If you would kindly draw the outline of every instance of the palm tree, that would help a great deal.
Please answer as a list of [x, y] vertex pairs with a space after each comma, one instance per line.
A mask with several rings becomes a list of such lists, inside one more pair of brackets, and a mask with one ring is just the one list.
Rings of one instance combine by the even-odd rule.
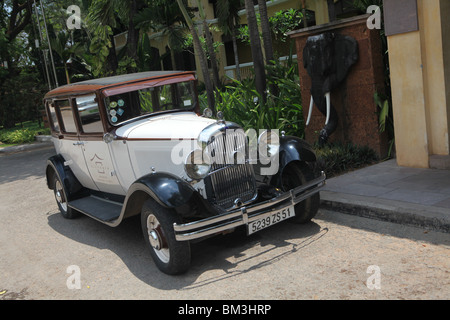
[[237, 28], [240, 22], [240, 18], [238, 13], [240, 8], [242, 4], [242, 0], [217, 0], [216, 15], [218, 19], [218, 24], [222, 31], [226, 35], [230, 35], [232, 40], [235, 61], [236, 69], [236, 77], [238, 81], [241, 81], [241, 77], [239, 63], [239, 58], [237, 44]]
[[[139, 58], [137, 54], [139, 31], [134, 22], [135, 17], [137, 13], [145, 4], [140, 0], [131, 0], [127, 1], [119, 0], [93, 0], [89, 7], [88, 26], [92, 32], [104, 38], [103, 40], [109, 49], [108, 61], [114, 74], [117, 67], [117, 58], [115, 52], [113, 34], [112, 30], [123, 31], [127, 31], [127, 40], [126, 49], [127, 55], [137, 63]], [[130, 71], [136, 71], [133, 67]]]
[[62, 61], [64, 66], [67, 84], [70, 84], [70, 78], [68, 70], [68, 66], [69, 60], [75, 56], [81, 55], [84, 51], [84, 49], [79, 43], [71, 44], [70, 38], [70, 34], [65, 31], [60, 31], [55, 38], [50, 38], [52, 50], [58, 54]]
[[136, 16], [135, 20], [136, 26], [140, 28], [143, 32], [142, 37], [146, 36], [146, 32], [152, 31], [160, 35], [161, 38], [166, 37], [168, 41], [168, 46], [170, 50], [171, 60], [173, 69], [176, 69], [175, 52], [182, 50], [185, 39], [185, 34], [187, 31], [184, 18], [179, 6], [176, 2], [163, 0], [148, 1], [148, 7], [144, 9]]

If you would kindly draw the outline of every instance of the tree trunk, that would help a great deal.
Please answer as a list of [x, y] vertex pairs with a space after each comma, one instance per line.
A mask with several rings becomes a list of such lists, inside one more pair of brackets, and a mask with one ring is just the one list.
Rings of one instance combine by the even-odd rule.
[[301, 2], [302, 4], [302, 8], [303, 20], [304, 28], [307, 28], [308, 27], [306, 13], [306, 0], [302, 0]]
[[255, 74], [255, 83], [256, 89], [259, 94], [265, 103], [266, 77], [264, 67], [264, 63], [263, 56], [261, 48], [261, 44], [256, 16], [252, 0], [245, 0], [245, 6], [247, 13], [248, 24], [249, 30], [250, 43]]
[[219, 76], [218, 65], [215, 52], [214, 50], [213, 41], [209, 28], [209, 27], [205, 19], [203, 19], [203, 25], [205, 34], [206, 42], [211, 63], [213, 72], [213, 80], [214, 86], [216, 89], [220, 88], [220, 80]]
[[[273, 65], [275, 59], [273, 50], [272, 35], [269, 22], [267, 9], [266, 0], [258, 0], [259, 10], [261, 22], [262, 35], [263, 39], [263, 43], [265, 55], [266, 65]], [[270, 92], [275, 96], [278, 96], [279, 91], [276, 84], [273, 83], [269, 85]], [[269, 76], [274, 72], [269, 68], [268, 72]]]
[[115, 48], [114, 40], [114, 36], [112, 34], [110, 37], [111, 45], [111, 46], [109, 49], [109, 53], [107, 59], [108, 68], [112, 73], [112, 75], [115, 75], [118, 67], [118, 60]]
[[266, 2], [265, 0], [258, 0], [259, 10], [261, 22], [262, 35], [266, 61], [266, 64], [271, 64], [274, 59], [274, 57], [272, 39], [270, 27], [268, 17]]
[[[132, 58], [136, 63], [136, 65], [139, 65], [139, 60], [137, 52], [139, 36], [139, 32], [136, 28], [134, 24], [134, 16], [136, 15], [137, 11], [137, 4], [136, 0], [131, 0], [130, 2], [129, 21], [128, 35], [127, 44], [127, 52], [128, 56]], [[137, 72], [137, 68], [132, 68], [131, 72]], [[113, 42], [113, 46], [114, 48], [114, 44]]]
[[234, 56], [236, 68], [236, 79], [239, 81], [241, 81], [241, 75], [240, 68], [239, 63], [240, 65], [238, 50], [237, 43], [237, 39], [236, 35], [237, 29], [235, 26], [231, 33], [232, 37], [232, 41], [233, 45]]
[[182, 1], [183, 0], [176, 0], [181, 10], [191, 32], [193, 37], [194, 50], [200, 61], [203, 76], [207, 94], [208, 105], [211, 110], [215, 113], [215, 102], [213, 85], [210, 78], [206, 56], [202, 48], [199, 37], [192, 20], [189, 15]]
[[66, 63], [64, 63], [64, 67], [65, 71], [66, 79], [67, 84], [70, 84], [70, 78], [68, 68]]
[[329, 17], [329, 21], [332, 22], [336, 20], [336, 18], [335, 5], [333, 0], [327, 0], [328, 10]]

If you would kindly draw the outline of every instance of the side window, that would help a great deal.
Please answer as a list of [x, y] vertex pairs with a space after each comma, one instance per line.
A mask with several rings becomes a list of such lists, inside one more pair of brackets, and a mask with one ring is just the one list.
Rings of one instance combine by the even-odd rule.
[[82, 125], [82, 129], [84, 133], [103, 133], [103, 128], [100, 116], [98, 104], [95, 100], [96, 97], [94, 93], [93, 95], [82, 96], [76, 98], [76, 104], [78, 112]]
[[53, 103], [49, 103], [48, 105], [48, 109], [50, 117], [49, 121], [53, 130], [57, 132], [61, 131], [60, 130], [58, 122], [55, 108]]
[[55, 101], [55, 107], [59, 109], [61, 117], [63, 124], [62, 122], [63, 131], [69, 133], [75, 133], [78, 131], [77, 130], [70, 102], [69, 100], [57, 100], [59, 101]]

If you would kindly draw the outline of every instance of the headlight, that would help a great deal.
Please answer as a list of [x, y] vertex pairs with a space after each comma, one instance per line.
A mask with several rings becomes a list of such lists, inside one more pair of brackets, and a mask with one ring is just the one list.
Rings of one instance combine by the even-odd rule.
[[210, 161], [209, 157], [200, 150], [195, 150], [190, 153], [186, 159], [185, 164], [185, 170], [188, 176], [194, 180], [198, 180], [202, 179], [208, 175], [210, 171], [211, 167]]
[[280, 145], [279, 138], [278, 134], [273, 130], [267, 130], [260, 134], [260, 135], [258, 139], [259, 151], [261, 155], [262, 152], [262, 156], [272, 157], [278, 154]]

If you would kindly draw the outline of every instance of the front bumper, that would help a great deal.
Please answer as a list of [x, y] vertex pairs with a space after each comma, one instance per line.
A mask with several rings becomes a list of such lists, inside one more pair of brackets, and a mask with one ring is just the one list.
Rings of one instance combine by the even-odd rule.
[[184, 224], [174, 224], [174, 228], [176, 240], [180, 241], [184, 241], [196, 239], [222, 232], [239, 226], [246, 225], [251, 222], [268, 216], [277, 211], [298, 203], [310, 197], [319, 191], [325, 184], [326, 176], [323, 171], [319, 177], [310, 181], [306, 184], [293, 189], [269, 200], [263, 202], [234, 209], [220, 215]]

